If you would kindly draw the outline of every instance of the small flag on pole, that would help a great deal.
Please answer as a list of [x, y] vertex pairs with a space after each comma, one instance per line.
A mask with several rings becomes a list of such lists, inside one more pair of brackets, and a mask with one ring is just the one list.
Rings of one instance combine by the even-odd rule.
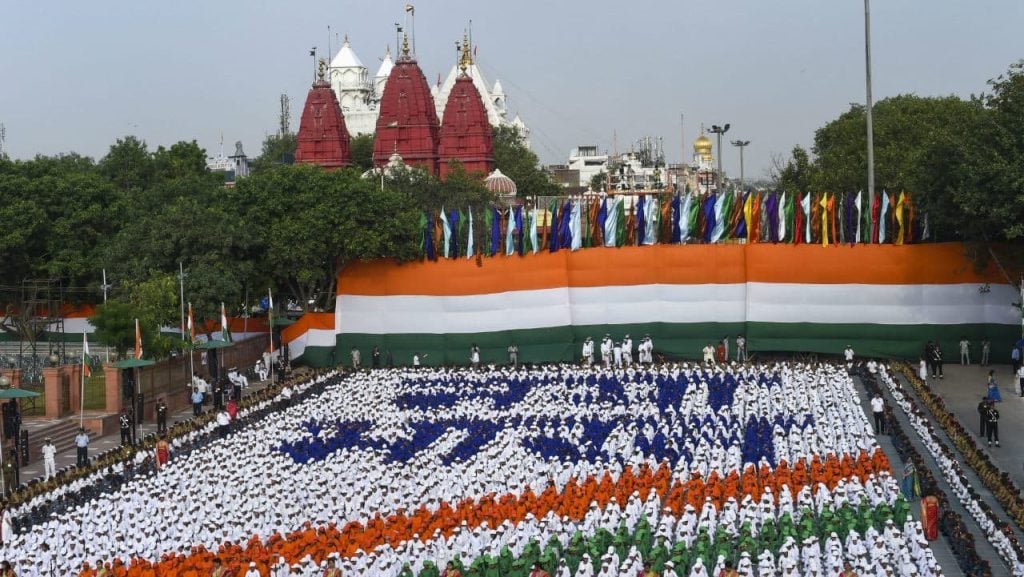
[[415, 9], [413, 5], [411, 4], [406, 4], [405, 7], [405, 11], [410, 13], [414, 15]]
[[226, 313], [226, 309], [224, 304], [222, 301], [221, 312], [221, 316], [222, 338], [224, 341], [229, 342], [231, 341], [230, 330]]
[[87, 335], [83, 333], [83, 342], [82, 365], [83, 377], [88, 379], [91, 375], [91, 370], [90, 363], [91, 365], [90, 352], [89, 354]]
[[134, 359], [142, 359], [143, 354], [141, 333], [140, 328], [139, 321], [136, 317], [135, 322], [135, 342]]
[[196, 339], [195, 330], [193, 311], [191, 303], [189, 303], [188, 307], [187, 328], [189, 336], [190, 342], [194, 343]]
[[274, 354], [273, 331], [273, 311], [274, 309], [271, 290], [268, 288], [268, 324], [270, 328], [270, 352], [271, 358]]

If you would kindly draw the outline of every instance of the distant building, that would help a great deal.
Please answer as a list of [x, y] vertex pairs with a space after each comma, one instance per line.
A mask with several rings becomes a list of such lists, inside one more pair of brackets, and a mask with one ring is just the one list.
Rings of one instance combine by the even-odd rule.
[[583, 146], [578, 146], [569, 156], [567, 168], [572, 171], [576, 171], [578, 179], [576, 185], [585, 189], [589, 187], [593, 177], [603, 172], [608, 173], [609, 154], [598, 154], [598, 147], [594, 145], [585, 145]]
[[670, 165], [666, 163], [661, 140], [650, 137], [641, 138], [628, 152], [617, 154], [599, 153], [596, 145], [581, 145], [571, 152], [566, 165], [552, 165], [547, 168], [562, 186], [566, 194], [575, 194], [580, 190], [590, 190], [595, 175], [605, 174], [603, 189], [591, 192], [604, 192], [608, 190], [619, 192], [656, 191], [690, 191], [707, 194], [716, 190], [716, 170], [712, 142], [701, 128], [701, 135], [693, 143], [693, 155], [690, 162]]
[[235, 154], [230, 156], [225, 155], [223, 148], [223, 143], [219, 154], [215, 157], [211, 157], [207, 159], [207, 167], [211, 172], [223, 174], [225, 186], [234, 186], [237, 179], [249, 176], [249, 166], [247, 156], [245, 155], [241, 141], [235, 142]]

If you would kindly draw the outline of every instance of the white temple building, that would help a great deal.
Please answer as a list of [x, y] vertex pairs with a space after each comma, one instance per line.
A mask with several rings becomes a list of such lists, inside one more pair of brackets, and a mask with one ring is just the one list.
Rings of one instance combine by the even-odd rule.
[[[329, 64], [329, 78], [343, 111], [347, 128], [351, 135], [371, 134], [375, 132], [380, 99], [394, 63], [389, 48], [381, 60], [381, 64], [373, 78], [369, 77], [369, 71], [355, 53], [347, 37], [341, 48]], [[517, 113], [512, 119], [508, 119], [507, 97], [499, 80], [491, 86], [484, 77], [476, 63], [471, 61], [466, 72], [472, 79], [481, 96], [491, 125], [495, 127], [506, 126], [517, 128], [522, 136], [525, 144], [529, 146], [529, 129]], [[431, 90], [439, 120], [443, 120], [443, 112], [449, 95], [461, 71], [456, 63], [451, 69], [443, 83], [433, 85]]]

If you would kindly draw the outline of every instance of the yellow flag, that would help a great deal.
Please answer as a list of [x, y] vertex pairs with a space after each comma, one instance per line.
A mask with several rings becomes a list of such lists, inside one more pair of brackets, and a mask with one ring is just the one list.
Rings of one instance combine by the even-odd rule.
[[895, 218], [897, 222], [897, 233], [894, 244], [899, 245], [903, 244], [905, 232], [904, 229], [904, 219], [905, 197], [904, 192], [901, 192], [896, 203], [895, 214]]
[[747, 234], [748, 244], [751, 239], [756, 237], [751, 234], [752, 226], [752, 206], [754, 195], [751, 191], [747, 196], [743, 209], [744, 218]]

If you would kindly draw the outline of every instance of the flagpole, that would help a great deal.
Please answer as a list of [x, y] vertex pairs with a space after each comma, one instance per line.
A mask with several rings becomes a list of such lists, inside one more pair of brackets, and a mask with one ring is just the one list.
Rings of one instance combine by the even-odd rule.
[[194, 330], [194, 319], [193, 319], [191, 303], [189, 303], [189, 319], [188, 336], [190, 345], [189, 352], [190, 369], [188, 382], [190, 391], [194, 385], [193, 379], [195, 374], [194, 369], [194, 342], [195, 342], [193, 334]]
[[183, 270], [183, 263], [179, 260], [179, 278], [180, 300], [179, 298], [180, 306], [181, 322], [180, 327], [183, 335], [185, 331], [185, 319], [184, 302], [183, 283], [185, 276]]
[[270, 354], [268, 358], [268, 362], [270, 371], [270, 386], [273, 386], [274, 382], [274, 364], [273, 355], [274, 351], [273, 334], [273, 305], [271, 289], [268, 288], [268, 328], [270, 348]]
[[[245, 292], [244, 300], [243, 329], [243, 335], [247, 335], [248, 318], [250, 313], [250, 310], [248, 306], [248, 288], [246, 285]], [[248, 338], [247, 336], [243, 336], [243, 339]]]
[[866, 132], [868, 193], [869, 197], [873, 197], [875, 190], [874, 152], [873, 145], [873, 112], [872, 81], [870, 15], [870, 0], [864, 0], [865, 59], [866, 109]]
[[85, 385], [85, 381], [87, 345], [87, 335], [83, 332], [83, 348], [82, 357], [81, 378], [80, 401], [80, 428], [84, 428], [84, 405]]

